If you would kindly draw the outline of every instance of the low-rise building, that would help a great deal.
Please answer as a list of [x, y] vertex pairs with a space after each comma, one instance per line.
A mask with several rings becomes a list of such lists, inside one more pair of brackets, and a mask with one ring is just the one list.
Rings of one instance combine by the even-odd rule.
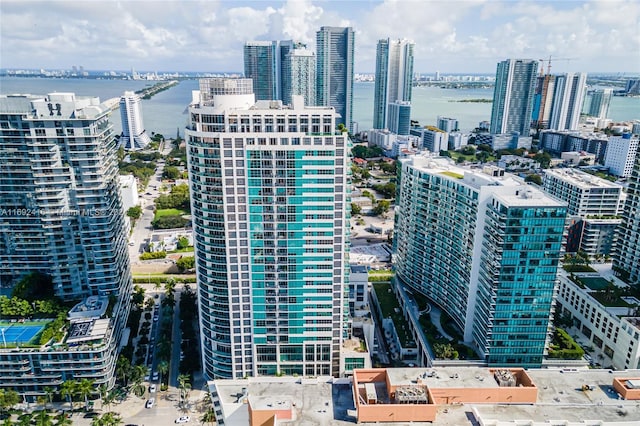
[[566, 163], [571, 166], [584, 166], [588, 165], [590, 166], [595, 164], [596, 158], [595, 154], [584, 152], [586, 151], [573, 151], [569, 152], [565, 152], [561, 153], [561, 159]]
[[625, 285], [618, 281], [608, 281], [597, 274], [571, 274], [561, 273], [558, 278], [560, 283], [556, 307], [556, 315], [569, 319], [575, 329], [579, 331], [594, 349], [594, 353], [603, 358], [593, 358], [599, 363], [606, 367], [611, 367], [622, 370], [640, 368], [640, 318], [638, 314], [640, 303], [636, 298], [629, 296], [621, 296], [624, 292]]

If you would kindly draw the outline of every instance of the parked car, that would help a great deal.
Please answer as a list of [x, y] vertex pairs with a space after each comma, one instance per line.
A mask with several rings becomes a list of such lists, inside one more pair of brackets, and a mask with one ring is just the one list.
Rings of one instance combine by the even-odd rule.
[[155, 384], [151, 384], [149, 388], [149, 392], [152, 393], [156, 392], [157, 388]]
[[175, 420], [175, 422], [176, 424], [187, 423], [190, 421], [190, 417], [188, 416], [182, 416]]
[[159, 378], [159, 373], [157, 372], [153, 372], [152, 379], [153, 381], [157, 381]]
[[155, 398], [150, 398], [146, 401], [145, 406], [145, 408], [149, 409], [152, 408], [155, 402]]

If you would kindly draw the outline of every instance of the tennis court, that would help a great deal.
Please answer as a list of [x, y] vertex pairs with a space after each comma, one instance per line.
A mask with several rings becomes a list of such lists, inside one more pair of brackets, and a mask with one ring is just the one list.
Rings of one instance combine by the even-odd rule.
[[32, 343], [47, 323], [45, 320], [41, 322], [20, 323], [0, 322], [0, 344], [13, 346], [15, 345]]

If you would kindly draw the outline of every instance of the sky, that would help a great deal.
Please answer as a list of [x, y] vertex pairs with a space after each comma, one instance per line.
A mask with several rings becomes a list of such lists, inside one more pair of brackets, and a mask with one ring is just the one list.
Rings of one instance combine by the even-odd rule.
[[606, 0], [583, 1], [411, 0], [372, 0], [200, 1], [88, 0], [64, 1], [0, 0], [0, 68], [70, 69], [74, 65], [90, 70], [172, 71], [243, 72], [243, 45], [248, 40], [291, 40], [304, 42], [315, 51], [315, 33], [322, 26], [352, 26], [355, 32], [355, 73], [371, 73], [375, 72], [375, 53], [377, 40], [387, 38], [407, 38], [415, 42], [414, 73], [495, 73], [496, 62], [509, 58], [545, 59], [545, 69], [551, 56], [551, 72], [573, 72], [640, 73], [640, 1]]

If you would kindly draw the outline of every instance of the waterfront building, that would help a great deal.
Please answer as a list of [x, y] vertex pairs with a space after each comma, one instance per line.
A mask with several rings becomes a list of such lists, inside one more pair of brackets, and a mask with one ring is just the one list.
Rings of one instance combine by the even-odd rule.
[[613, 93], [613, 89], [596, 89], [590, 92], [588, 108], [586, 112], [589, 116], [596, 117], [602, 119], [608, 118], [609, 107]]
[[384, 129], [389, 128], [393, 116], [389, 104], [398, 101], [406, 102], [410, 105], [412, 91], [412, 83], [414, 56], [414, 43], [406, 39], [394, 40], [387, 38], [378, 41], [376, 52], [376, 67], [374, 97], [373, 129]]
[[633, 283], [640, 284], [640, 150], [636, 155], [634, 168], [628, 180], [627, 199], [623, 211], [623, 220], [618, 232], [617, 244], [614, 255], [613, 270], [620, 277]]
[[337, 124], [343, 124], [350, 132], [355, 133], [353, 118], [353, 96], [355, 35], [352, 27], [334, 27], [324, 26], [316, 33], [316, 50], [317, 65], [316, 78], [316, 104], [320, 106], [328, 106], [333, 107], [338, 115]]
[[577, 217], [569, 227], [566, 251], [575, 253], [580, 250], [591, 256], [607, 255], [611, 253], [615, 238], [615, 232], [621, 221], [620, 216], [624, 207], [625, 197], [622, 186], [574, 168], [546, 169], [543, 178], [543, 188], [547, 193], [568, 203], [567, 215]]
[[470, 135], [466, 133], [457, 132], [449, 133], [448, 148], [450, 150], [457, 150], [469, 144], [468, 143]]
[[406, 136], [397, 134], [385, 129], [372, 129], [367, 132], [368, 137], [368, 141], [371, 146], [378, 146], [383, 149], [385, 157], [397, 158], [402, 150], [407, 149], [413, 149], [419, 145], [418, 137], [411, 135]]
[[441, 130], [448, 133], [459, 131], [459, 124], [458, 120], [454, 118], [450, 118], [442, 116], [437, 116], [437, 127]]
[[144, 127], [141, 106], [141, 99], [135, 92], [129, 91], [125, 91], [123, 95], [120, 99], [120, 109], [122, 128], [122, 133], [120, 137], [120, 145], [126, 150], [135, 150], [144, 149], [151, 141], [151, 140]]
[[191, 122], [186, 133], [199, 300], [203, 370], [208, 378], [238, 378], [261, 375], [296, 374], [302, 376], [339, 375], [341, 345], [348, 336], [348, 210], [350, 189], [349, 172], [349, 144], [347, 134], [335, 132], [337, 116], [333, 107], [305, 107], [300, 96], [294, 96], [290, 107], [276, 101], [255, 101], [250, 79], [201, 79], [199, 96], [189, 107]]
[[406, 136], [410, 134], [411, 120], [411, 106], [410, 102], [402, 101], [395, 101], [388, 104], [388, 116], [387, 127], [392, 132], [399, 135]]
[[536, 88], [533, 100], [532, 126], [540, 129], [571, 130], [577, 129], [586, 91], [586, 73], [569, 73], [558, 75], [545, 75], [537, 77]]
[[490, 132], [496, 134], [516, 132], [523, 136], [529, 135], [538, 62], [534, 60], [522, 59], [509, 59], [498, 63], [492, 108]]
[[609, 137], [604, 164], [609, 170], [610, 174], [624, 178], [629, 177], [633, 169], [635, 157], [638, 150], [639, 136], [626, 133], [621, 136], [613, 136]]
[[45, 96], [23, 95], [0, 96], [0, 204], [3, 216], [0, 226], [0, 287], [10, 288], [29, 273], [40, 272], [52, 277], [54, 294], [64, 301], [107, 300], [111, 309], [107, 311], [97, 311], [95, 316], [78, 320], [73, 318], [66, 333], [47, 342], [10, 341], [11, 326], [2, 325], [4, 347], [0, 349], [0, 387], [10, 387], [29, 398], [45, 394], [44, 387], [58, 388], [65, 380], [85, 378], [95, 380], [95, 385], [113, 386], [115, 362], [128, 312], [132, 282], [127, 247], [127, 238], [120, 192], [116, 141], [112, 124], [109, 120], [110, 109], [95, 97], [77, 97], [72, 93], [53, 93]]
[[562, 250], [566, 205], [513, 175], [505, 174], [502, 169], [487, 166], [482, 170], [458, 167], [449, 158], [418, 155], [400, 160], [402, 167], [396, 214], [394, 249], [397, 289], [402, 294], [406, 288], [423, 294], [448, 314], [463, 333], [464, 339], [490, 366], [517, 365], [527, 367], [540, 366], [547, 349], [558, 263]]

